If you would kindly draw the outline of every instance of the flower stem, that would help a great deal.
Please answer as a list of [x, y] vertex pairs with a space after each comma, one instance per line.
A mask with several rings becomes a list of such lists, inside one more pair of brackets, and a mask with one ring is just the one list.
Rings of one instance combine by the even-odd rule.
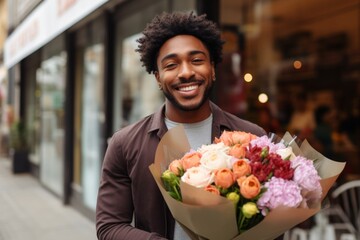
[[243, 222], [244, 224], [245, 217], [240, 211], [239, 215], [238, 224], [238, 228], [241, 233]]
[[177, 188], [177, 185], [175, 185], [174, 184], [173, 189], [177, 197], [177, 200], [181, 201], [181, 196]]

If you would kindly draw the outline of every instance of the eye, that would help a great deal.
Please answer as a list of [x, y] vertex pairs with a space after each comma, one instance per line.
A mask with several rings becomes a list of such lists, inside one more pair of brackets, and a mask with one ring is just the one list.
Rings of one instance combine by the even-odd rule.
[[191, 61], [195, 64], [201, 64], [205, 61], [201, 58], [195, 58]]
[[168, 62], [170, 63], [166, 63], [164, 66], [164, 69], [174, 69], [177, 65], [177, 64], [173, 62]]

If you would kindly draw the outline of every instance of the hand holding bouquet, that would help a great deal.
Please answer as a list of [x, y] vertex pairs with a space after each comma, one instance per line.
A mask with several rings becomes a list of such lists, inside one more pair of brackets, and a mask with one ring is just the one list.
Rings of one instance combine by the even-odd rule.
[[[213, 144], [203, 146], [196, 150], [188, 150], [184, 153], [166, 157], [166, 165], [163, 157], [160, 162], [167, 168], [158, 173], [152, 172], [167, 203], [175, 218], [196, 234], [211, 239], [229, 239], [238, 235], [235, 239], [271, 239], [316, 213], [320, 208], [321, 201], [344, 166], [338, 165], [332, 167], [336, 173], [329, 182], [322, 183], [321, 172], [322, 159], [316, 170], [313, 160], [300, 154], [301, 150], [296, 144], [292, 147], [284, 143], [292, 141], [291, 137], [286, 141], [274, 142], [267, 136], [258, 137], [249, 133], [239, 131], [223, 132], [219, 139], [215, 139]], [[223, 232], [215, 237], [217, 231], [223, 231], [223, 227], [213, 231], [209, 217], [199, 220], [193, 220], [202, 215], [208, 215], [212, 210], [217, 218], [235, 214], [228, 222], [234, 221], [236, 227], [235, 232], [225, 237]], [[212, 197], [219, 197], [231, 203], [232, 213], [230, 214], [221, 207], [223, 203], [219, 199], [215, 202]], [[201, 230], [200, 221], [205, 221], [209, 229]], [[177, 144], [173, 141], [174, 147], [166, 147], [168, 153], [175, 149]], [[296, 209], [302, 211], [290, 216], [285, 215]], [[307, 155], [314, 157], [313, 152], [306, 148]], [[167, 198], [169, 195], [176, 201], [172, 202]], [[228, 226], [229, 231], [234, 231], [232, 227]], [[282, 227], [276, 225], [281, 221]], [[259, 233], [258, 227], [263, 230]], [[202, 192], [208, 192], [205, 196]]]

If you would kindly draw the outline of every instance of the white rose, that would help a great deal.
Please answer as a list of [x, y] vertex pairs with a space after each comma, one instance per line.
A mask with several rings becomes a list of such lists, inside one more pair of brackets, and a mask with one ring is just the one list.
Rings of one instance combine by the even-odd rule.
[[275, 152], [280, 155], [282, 159], [287, 159], [285, 158], [291, 157], [288, 159], [292, 160], [296, 157], [292, 150], [292, 147], [288, 147], [283, 149], [279, 149]]
[[201, 165], [210, 170], [215, 170], [223, 168], [231, 168], [232, 166], [232, 156], [228, 155], [224, 152], [220, 150], [208, 150], [210, 151], [206, 151], [202, 156], [200, 160]]
[[223, 142], [222, 142], [215, 144], [203, 145], [196, 151], [200, 152], [202, 154], [206, 153], [204, 152], [213, 151], [221, 151], [225, 153], [227, 153], [229, 151], [230, 147], [226, 146]]
[[194, 167], [187, 169], [187, 170], [181, 178], [182, 181], [193, 186], [198, 188], [202, 188], [207, 186], [213, 183], [214, 176], [213, 176], [212, 172], [204, 168], [205, 167], [197, 166], [199, 167]]

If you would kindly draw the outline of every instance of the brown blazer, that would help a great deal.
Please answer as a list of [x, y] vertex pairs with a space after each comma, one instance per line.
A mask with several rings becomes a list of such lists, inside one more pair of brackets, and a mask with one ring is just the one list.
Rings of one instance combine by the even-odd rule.
[[[102, 240], [112, 240], [127, 239], [131, 240], [148, 239], [172, 239], [174, 232], [174, 220], [164, 201], [158, 188], [149, 170], [149, 165], [153, 163], [156, 149], [161, 137], [165, 134], [167, 130], [164, 119], [164, 106], [157, 112], [148, 116], [136, 123], [128, 126], [118, 131], [113, 135], [106, 152], [103, 164], [97, 203], [96, 214], [96, 225], [98, 238]], [[258, 126], [248, 121], [240, 119], [235, 116], [223, 111], [213, 103], [210, 103], [213, 115], [212, 134], [212, 138], [219, 137], [223, 130], [232, 130], [247, 131], [259, 136], [266, 134], [264, 130]], [[134, 222], [132, 222], [134, 215]]]

